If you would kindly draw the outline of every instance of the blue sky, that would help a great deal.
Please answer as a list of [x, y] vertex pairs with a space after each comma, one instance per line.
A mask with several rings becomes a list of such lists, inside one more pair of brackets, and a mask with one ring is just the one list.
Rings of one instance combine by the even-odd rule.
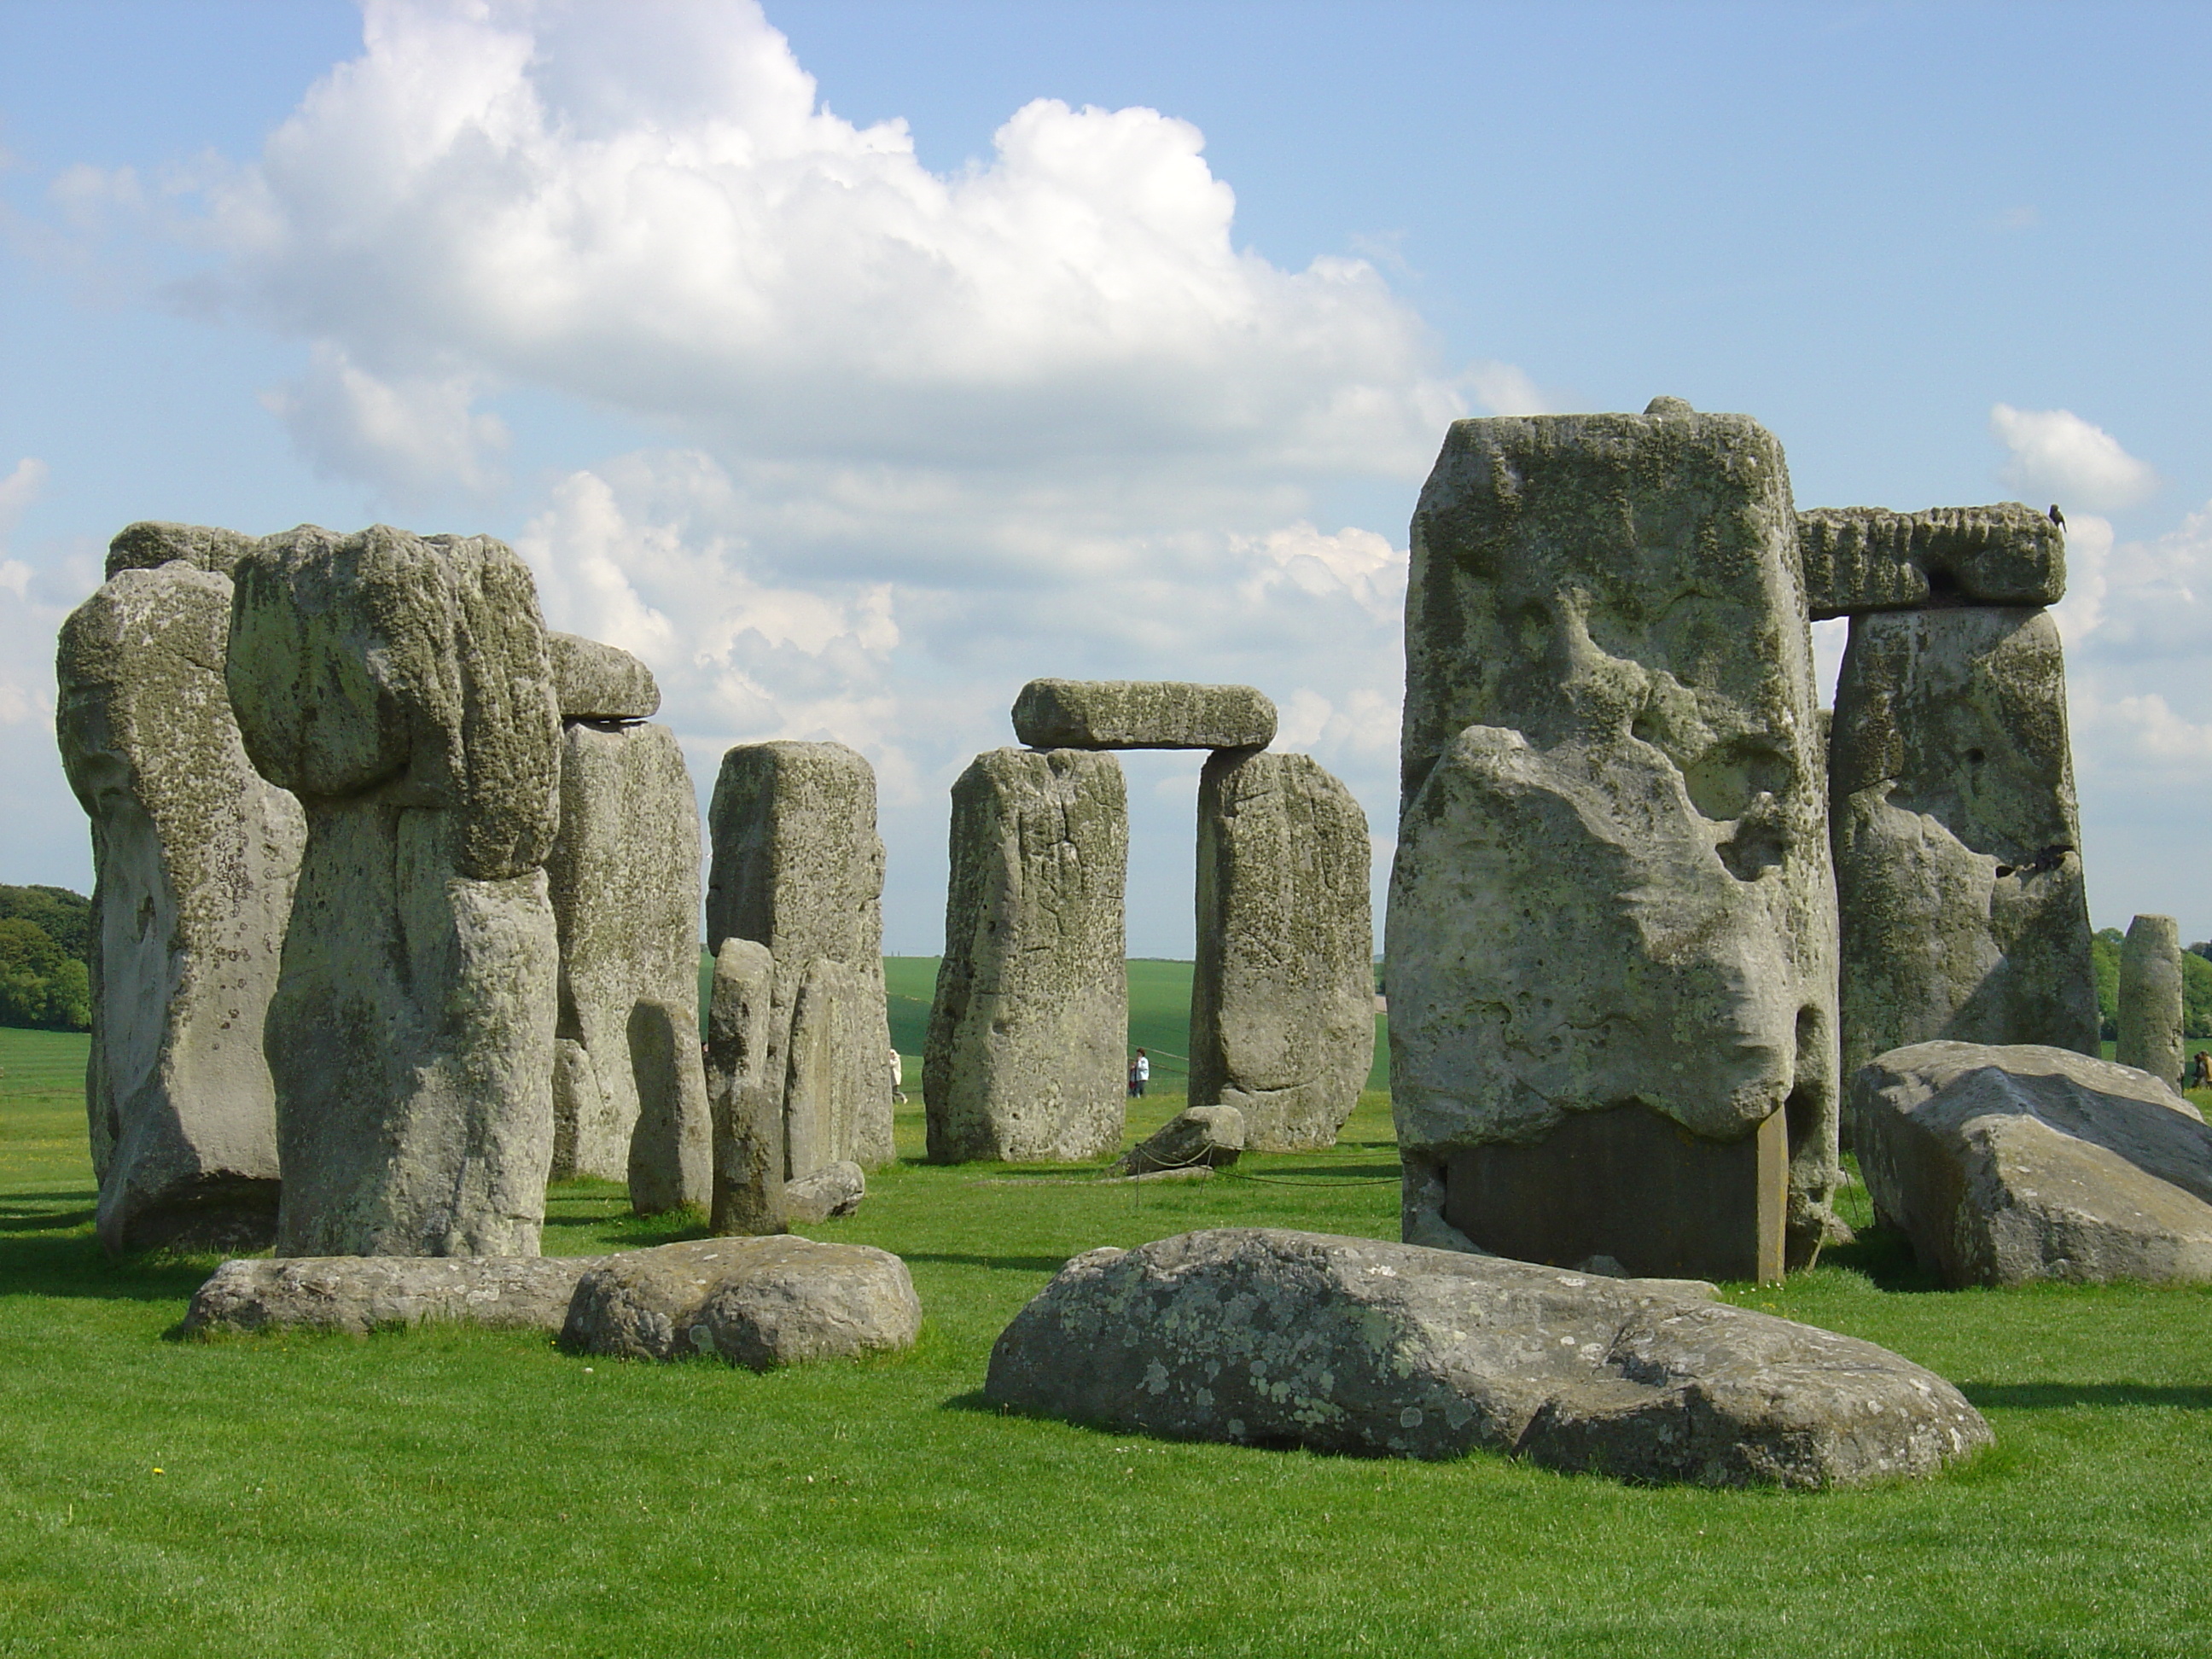
[[[554, 623], [617, 640], [653, 661], [702, 787], [728, 744], [771, 736], [836, 736], [869, 752], [883, 780], [892, 948], [933, 951], [940, 939], [946, 787], [970, 754], [1011, 738], [1005, 708], [1037, 672], [1252, 680], [1283, 705], [1285, 733], [1352, 783], [1389, 854], [1406, 520], [1444, 423], [1455, 414], [1640, 407], [1659, 392], [1758, 416], [1785, 442], [1801, 505], [2064, 501], [2074, 533], [2067, 631], [2091, 904], [2100, 924], [2158, 909], [2212, 937], [2201, 850], [2212, 793], [2212, 440], [2205, 302], [2212, 255], [2211, 15], [2196, 6], [847, 4], [373, 5], [319, 4], [0, 1], [0, 762], [15, 784], [0, 880], [88, 883], [83, 827], [52, 755], [50, 638], [123, 523], [157, 516], [266, 532], [305, 520], [499, 533], [532, 559]], [[1133, 757], [1132, 951], [1187, 955], [1194, 757]]]

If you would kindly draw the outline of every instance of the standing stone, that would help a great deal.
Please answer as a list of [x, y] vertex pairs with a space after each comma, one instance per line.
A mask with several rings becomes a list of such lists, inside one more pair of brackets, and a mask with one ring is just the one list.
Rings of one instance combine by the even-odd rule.
[[712, 1225], [714, 1233], [763, 1235], [785, 1232], [785, 1148], [782, 1073], [769, 1067], [775, 963], [766, 945], [733, 936], [724, 940], [716, 957], [709, 1002], [708, 1063], [714, 1124]]
[[929, 1024], [923, 1075], [931, 1159], [1088, 1162], [1119, 1150], [1124, 1121], [1127, 1011], [1123, 917], [1127, 830], [1124, 776], [1111, 755], [1074, 750], [1036, 751], [1006, 748], [981, 754], [953, 785], [945, 946]]
[[[735, 747], [726, 754], [709, 811], [714, 854], [706, 907], [709, 948], [716, 951], [732, 936], [765, 945], [776, 964], [766, 1065], [784, 1089], [786, 1176], [795, 1181], [836, 1160], [875, 1168], [893, 1159], [889, 1034], [881, 953], [882, 842], [877, 833], [875, 776], [866, 758], [842, 744], [779, 741]], [[794, 1031], [802, 1012], [809, 1024]]]
[[2171, 916], [2140, 915], [2132, 920], [2123, 949], [2118, 978], [2116, 1061], [2150, 1073], [2174, 1089], [2179, 1088], [2184, 1057], [2184, 986], [2178, 922]]
[[626, 1182], [639, 1214], [709, 1201], [711, 1133], [697, 1017], [700, 834], [696, 796], [674, 733], [665, 726], [604, 720], [568, 720], [562, 738], [560, 825], [546, 866], [560, 945], [559, 1008], [554, 1074], [554, 1177], [588, 1175]]
[[1856, 617], [1839, 679], [1831, 744], [1832, 830], [1841, 924], [1840, 1019], [1843, 1068], [1847, 1076], [1889, 1049], [1939, 1039], [1992, 1045], [2041, 1044], [2098, 1055], [2099, 1027], [2068, 732], [2063, 649], [2056, 625], [2044, 611], [1956, 607]]
[[69, 617], [59, 636], [58, 732], [65, 773], [91, 820], [95, 871], [91, 933], [92, 1049], [86, 1079], [90, 1139], [100, 1186], [95, 1228], [109, 1253], [161, 1245], [186, 1249], [258, 1250], [274, 1238], [279, 1196], [274, 1090], [261, 1042], [306, 830], [297, 801], [257, 775], [246, 757], [224, 684], [224, 659], [233, 588], [226, 570], [246, 538], [198, 527], [137, 524], [118, 537], [112, 578]]
[[1232, 1105], [1243, 1115], [1246, 1146], [1267, 1152], [1329, 1147], [1356, 1104], [1372, 1064], [1375, 1028], [1372, 931], [1370, 913], [1370, 847], [1364, 811], [1342, 783], [1304, 754], [1215, 751], [1201, 771], [1198, 807], [1195, 973], [1192, 994], [1189, 1099], [1193, 1106]]
[[1406, 1169], [1407, 1237], [1462, 1237], [1504, 1255], [1565, 1263], [1608, 1255], [1634, 1274], [1770, 1279], [1810, 1252], [1838, 1227], [1830, 1204], [1838, 1170], [1834, 902], [1812, 650], [1786, 465], [1778, 442], [1753, 421], [1660, 398], [1644, 414], [1468, 420], [1453, 426], [1413, 520], [1401, 837], [1392, 881], [1388, 947], [1393, 1098]]
[[544, 866], [557, 825], [560, 723], [534, 588], [526, 567], [505, 545], [485, 538], [416, 537], [381, 526], [343, 537], [310, 526], [262, 541], [237, 564], [227, 678], [247, 752], [262, 776], [297, 795], [307, 814], [307, 840], [264, 1043], [275, 1083], [283, 1191], [276, 1247], [281, 1255], [535, 1255], [550, 1159], [558, 944]]
[[1046, 678], [1026, 684], [1013, 706], [1012, 719], [1018, 740], [1034, 749], [1208, 749], [1264, 748], [1274, 738], [1278, 714], [1271, 700], [1254, 687], [1168, 682], [1077, 681]]

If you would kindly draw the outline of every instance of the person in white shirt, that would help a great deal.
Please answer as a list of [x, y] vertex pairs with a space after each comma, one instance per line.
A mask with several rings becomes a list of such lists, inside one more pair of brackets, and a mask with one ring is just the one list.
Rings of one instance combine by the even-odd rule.
[[1150, 1063], [1146, 1050], [1140, 1048], [1131, 1062], [1128, 1070], [1128, 1093], [1130, 1097], [1144, 1097], [1150, 1074]]

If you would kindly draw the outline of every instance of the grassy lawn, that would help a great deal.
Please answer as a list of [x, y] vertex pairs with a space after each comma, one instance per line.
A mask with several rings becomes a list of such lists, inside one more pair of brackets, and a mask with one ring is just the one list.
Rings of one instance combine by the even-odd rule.
[[[528, 1337], [445, 1328], [372, 1337], [163, 1341], [209, 1260], [102, 1261], [93, 1242], [78, 1089], [83, 1038], [0, 1031], [0, 1655], [2190, 1655], [2212, 1650], [2212, 1591], [2203, 1546], [2212, 1511], [2212, 1293], [2125, 1289], [1936, 1293], [1880, 1236], [1748, 1302], [1887, 1344], [1957, 1380], [1992, 1419], [2000, 1445], [1969, 1470], [1916, 1486], [1813, 1495], [1635, 1490], [1480, 1456], [1419, 1466], [1142, 1440], [996, 1416], [976, 1398], [994, 1335], [1072, 1251], [1249, 1222], [1394, 1236], [1396, 1170], [1386, 1100], [1370, 1094], [1331, 1154], [1252, 1159], [1251, 1176], [1166, 1188], [1067, 1184], [1069, 1172], [902, 1164], [878, 1173], [860, 1215], [816, 1232], [896, 1249], [909, 1262], [928, 1320], [912, 1355], [758, 1376], [709, 1365], [584, 1362]], [[616, 1188], [573, 1182], [554, 1191], [549, 1248], [573, 1253], [659, 1241], [684, 1230], [626, 1219]], [[1181, 1106], [1158, 1094], [1132, 1120], [1133, 1138]], [[903, 1152], [921, 1152], [919, 1099], [899, 1119]]]

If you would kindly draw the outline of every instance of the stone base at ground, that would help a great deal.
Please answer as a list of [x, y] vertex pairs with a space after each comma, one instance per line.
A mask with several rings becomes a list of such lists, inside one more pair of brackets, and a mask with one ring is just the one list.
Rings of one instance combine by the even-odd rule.
[[806, 1224], [852, 1214], [857, 1210], [866, 1192], [865, 1172], [857, 1163], [841, 1160], [826, 1165], [807, 1176], [789, 1182], [784, 1187], [782, 1215], [785, 1221]]
[[586, 1352], [666, 1360], [699, 1352], [759, 1370], [811, 1360], [850, 1357], [912, 1346], [922, 1314], [905, 1266], [896, 1255], [870, 1247], [827, 1243], [787, 1236], [685, 1242], [610, 1258], [580, 1281], [562, 1334], [563, 1346]]
[[2041, 1279], [2075, 1281], [2212, 1282], [2212, 1131], [2188, 1103], [2149, 1073], [2053, 1048], [1933, 1042], [1890, 1051], [1853, 1077], [1846, 1112], [1863, 1176], [1879, 1218], [1906, 1233], [1921, 1263], [1950, 1286], [2011, 1285]]
[[1246, 1143], [1246, 1127], [1243, 1115], [1236, 1107], [1201, 1106], [1185, 1109], [1122, 1157], [1114, 1167], [1124, 1176], [1202, 1167], [1224, 1167], [1237, 1163]]
[[601, 1256], [447, 1258], [333, 1256], [238, 1260], [224, 1262], [195, 1294], [179, 1333], [308, 1329], [364, 1334], [379, 1328], [435, 1322], [465, 1322], [505, 1328], [561, 1329], [579, 1279], [610, 1258]]
[[1514, 1453], [1544, 1466], [1638, 1481], [1820, 1487], [1926, 1475], [1991, 1442], [1988, 1425], [1948, 1382], [1875, 1345], [1649, 1284], [1374, 1241], [1277, 1230], [1236, 1229], [1190, 1233], [1130, 1250], [1097, 1249], [1077, 1257], [1010, 1324], [994, 1347], [985, 1394], [1000, 1407], [1163, 1436], [1356, 1455], [1447, 1458], [1479, 1448]]

